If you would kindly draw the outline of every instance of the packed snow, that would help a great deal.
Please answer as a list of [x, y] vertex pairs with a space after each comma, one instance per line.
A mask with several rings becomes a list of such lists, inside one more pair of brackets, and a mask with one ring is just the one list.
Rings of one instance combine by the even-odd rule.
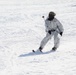
[[[0, 75], [76, 75], [76, 0], [0, 0]], [[33, 55], [31, 52], [33, 49], [37, 50], [40, 45], [41, 40], [45, 37], [46, 33], [45, 31], [44, 20], [42, 17], [44, 15], [46, 19], [50, 11], [54, 11], [57, 15], [56, 16], [57, 20], [58, 18], [63, 25], [64, 29], [63, 37], [59, 36], [61, 40], [60, 42], [61, 42], [59, 47], [56, 52], [54, 52], [50, 53]], [[44, 52], [49, 51], [50, 51], [53, 46], [53, 39], [51, 39], [47, 44], [43, 50]]]

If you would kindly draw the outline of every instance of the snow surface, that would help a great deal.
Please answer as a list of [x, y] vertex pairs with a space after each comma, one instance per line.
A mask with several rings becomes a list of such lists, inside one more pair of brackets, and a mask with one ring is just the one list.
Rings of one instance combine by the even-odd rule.
[[[76, 75], [76, 0], [0, 0], [0, 75]], [[65, 30], [63, 35], [64, 36], [59, 38], [61, 38], [61, 42], [60, 46], [56, 52], [47, 54], [39, 55], [33, 55], [30, 53], [32, 49], [37, 49], [39, 46], [41, 41], [45, 35], [46, 34], [45, 31], [44, 21], [42, 18], [43, 14], [46, 18], [49, 12], [49, 11], [53, 11], [57, 13], [56, 18], [58, 18], [61, 22], [63, 25]], [[52, 40], [48, 42], [44, 49], [44, 51], [50, 51], [53, 46], [53, 38]]]

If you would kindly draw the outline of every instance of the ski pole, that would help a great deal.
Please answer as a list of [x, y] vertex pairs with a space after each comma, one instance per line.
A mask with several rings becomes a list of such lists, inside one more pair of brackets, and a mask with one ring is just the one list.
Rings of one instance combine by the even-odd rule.
[[45, 22], [45, 16], [42, 16], [42, 17], [44, 20]]

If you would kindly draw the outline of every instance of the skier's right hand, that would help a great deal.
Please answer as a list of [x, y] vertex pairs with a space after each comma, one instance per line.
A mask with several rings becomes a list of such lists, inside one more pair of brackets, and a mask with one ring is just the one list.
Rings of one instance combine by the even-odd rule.
[[51, 30], [49, 30], [48, 33], [51, 34]]

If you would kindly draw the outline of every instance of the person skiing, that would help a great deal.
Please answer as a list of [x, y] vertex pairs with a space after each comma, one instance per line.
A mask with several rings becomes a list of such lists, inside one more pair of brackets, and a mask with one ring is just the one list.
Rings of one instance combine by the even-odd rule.
[[[58, 34], [60, 34], [62, 36], [64, 30], [62, 25], [59, 21], [59, 20], [55, 18], [56, 14], [55, 13], [51, 11], [50, 13], [49, 11], [48, 17], [45, 21], [45, 25], [46, 35], [41, 42], [40, 46], [37, 51], [43, 52], [42, 51], [43, 49], [46, 44], [52, 37], [53, 35], [54, 37], [54, 47], [51, 49], [54, 51], [56, 51], [59, 46], [60, 41], [60, 37], [59, 39]], [[42, 16], [43, 18], [45, 17], [43, 16]], [[35, 52], [34, 49], [33, 52]]]

